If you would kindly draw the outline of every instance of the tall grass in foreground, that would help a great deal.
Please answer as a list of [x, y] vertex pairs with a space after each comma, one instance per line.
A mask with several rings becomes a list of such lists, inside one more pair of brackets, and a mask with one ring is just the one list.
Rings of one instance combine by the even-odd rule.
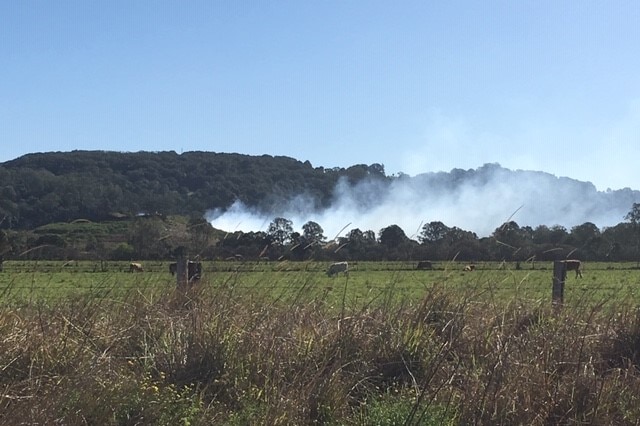
[[616, 310], [588, 301], [554, 310], [548, 301], [523, 305], [516, 300], [499, 304], [480, 302], [473, 293], [448, 290], [443, 285], [429, 288], [420, 301], [392, 299], [393, 284], [366, 304], [336, 306], [329, 292], [347, 291], [348, 278], [339, 279], [324, 291], [310, 288], [319, 284], [303, 274], [294, 292], [275, 294], [259, 290], [240, 293], [231, 279], [214, 287], [206, 282], [185, 296], [168, 289], [151, 297], [143, 290], [130, 290], [122, 296], [102, 290], [48, 302], [40, 300], [0, 305], [0, 424], [111, 424], [115, 425], [162, 424], [296, 425], [301, 424], [360, 425], [639, 424], [640, 416], [640, 314], [634, 307], [622, 306]]

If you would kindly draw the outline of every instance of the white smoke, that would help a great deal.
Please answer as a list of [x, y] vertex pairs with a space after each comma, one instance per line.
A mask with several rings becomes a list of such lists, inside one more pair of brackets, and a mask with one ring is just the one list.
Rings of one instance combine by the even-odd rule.
[[380, 230], [391, 225], [399, 225], [410, 238], [416, 239], [423, 224], [439, 220], [449, 227], [456, 226], [464, 230], [475, 232], [480, 237], [488, 236], [506, 221], [513, 220], [521, 226], [560, 225], [568, 229], [586, 222], [592, 222], [601, 229], [622, 222], [634, 203], [640, 201], [640, 192], [627, 189], [613, 192], [599, 192], [592, 184], [539, 172], [511, 171], [491, 163], [476, 170], [454, 170], [450, 173], [433, 173], [409, 177], [396, 178], [389, 184], [376, 180], [363, 181], [352, 186], [342, 179], [334, 190], [333, 199], [329, 207], [317, 210], [315, 201], [301, 194], [281, 205], [276, 206], [269, 212], [257, 211], [237, 202], [225, 211], [217, 210], [210, 212], [207, 217], [214, 227], [230, 232], [239, 231], [266, 231], [274, 217], [284, 217], [293, 221], [294, 229], [300, 232], [303, 225], [311, 220], [321, 225], [329, 239], [344, 235], [352, 229], [371, 230], [377, 234]]

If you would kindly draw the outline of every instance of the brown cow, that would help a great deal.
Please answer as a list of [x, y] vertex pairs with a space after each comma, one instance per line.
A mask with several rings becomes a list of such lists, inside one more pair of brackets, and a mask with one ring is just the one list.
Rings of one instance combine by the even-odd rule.
[[562, 261], [566, 266], [566, 270], [569, 271], [575, 271], [576, 273], [576, 278], [578, 277], [582, 278], [582, 265], [580, 260], [570, 259], [571, 260], [566, 260]]

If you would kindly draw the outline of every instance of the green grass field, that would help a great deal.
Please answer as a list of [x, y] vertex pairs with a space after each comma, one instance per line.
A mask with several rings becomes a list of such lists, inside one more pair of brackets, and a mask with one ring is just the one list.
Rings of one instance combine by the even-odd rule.
[[[422, 298], [426, 292], [439, 287], [457, 292], [472, 301], [493, 303], [538, 302], [551, 299], [552, 263], [527, 264], [517, 271], [513, 264], [481, 263], [474, 272], [463, 272], [463, 263], [453, 262], [436, 263], [433, 270], [415, 270], [415, 262], [352, 262], [348, 276], [328, 277], [325, 273], [328, 262], [204, 262], [204, 279], [200, 285], [203, 289], [233, 288], [238, 293], [256, 296], [269, 296], [277, 300], [291, 301], [315, 299], [322, 294], [329, 304], [346, 304], [354, 308], [368, 304], [399, 303]], [[135, 291], [151, 297], [175, 288], [175, 278], [168, 273], [168, 261], [144, 262], [145, 273], [129, 273], [128, 262], [45, 262], [9, 261], [4, 263], [4, 272], [0, 274], [0, 287], [1, 303], [55, 299], [81, 295], [88, 295], [117, 297]], [[585, 265], [582, 278], [576, 278], [572, 271], [568, 274], [564, 292], [565, 304], [581, 303], [587, 300], [598, 303], [640, 303], [640, 270], [635, 269], [635, 263], [594, 263]]]

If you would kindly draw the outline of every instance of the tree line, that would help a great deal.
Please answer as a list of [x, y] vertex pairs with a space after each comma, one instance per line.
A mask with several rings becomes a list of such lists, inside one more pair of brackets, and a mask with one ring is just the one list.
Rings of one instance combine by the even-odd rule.
[[327, 238], [321, 225], [313, 220], [305, 223], [300, 232], [294, 231], [293, 222], [285, 217], [275, 217], [266, 231], [230, 233], [215, 229], [203, 218], [178, 216], [146, 215], [122, 221], [96, 223], [84, 220], [67, 223], [48, 224], [33, 230], [0, 230], [0, 259], [122, 260], [145, 259], [170, 259], [183, 252], [205, 259], [262, 260], [319, 261], [349, 260], [372, 261], [417, 261], [422, 260], [498, 261], [531, 262], [575, 258], [587, 261], [640, 261], [640, 203], [634, 203], [622, 223], [601, 230], [590, 221], [567, 229], [562, 226], [520, 226], [514, 221], [509, 221], [495, 229], [490, 236], [479, 238], [475, 233], [437, 221], [424, 224], [415, 238], [409, 238], [400, 226], [393, 224], [376, 231], [353, 228], [331, 241]]
[[293, 224], [289, 219], [278, 217], [271, 222], [266, 232], [234, 233], [219, 241], [216, 247], [221, 257], [261, 258], [266, 256], [272, 259], [307, 260], [411, 260], [416, 261], [425, 259], [443, 261], [455, 259], [463, 261], [513, 261], [517, 262], [558, 260], [570, 257], [591, 261], [637, 261], [640, 257], [640, 203], [634, 203], [624, 221], [615, 226], [600, 229], [590, 221], [568, 229], [558, 225], [552, 226], [540, 225], [536, 227], [520, 226], [514, 221], [509, 221], [500, 226], [488, 237], [479, 238], [475, 233], [453, 226], [449, 226], [440, 221], [434, 221], [424, 224], [416, 238], [409, 238], [401, 227], [394, 224], [375, 232], [371, 230], [350, 229], [344, 236], [328, 241], [320, 224], [310, 221], [302, 226], [302, 233], [293, 231]]

